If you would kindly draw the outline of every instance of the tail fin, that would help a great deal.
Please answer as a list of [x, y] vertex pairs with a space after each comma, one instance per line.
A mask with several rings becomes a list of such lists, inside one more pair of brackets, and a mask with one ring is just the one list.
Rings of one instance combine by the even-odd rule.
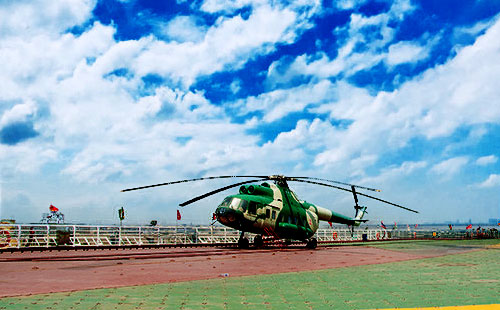
[[354, 220], [355, 220], [354, 224], [355, 226], [359, 226], [362, 222], [366, 222], [368, 220], [364, 220], [362, 219], [365, 214], [367, 214], [367, 210], [366, 212], [367, 207], [358, 207], [360, 208], [356, 208], [356, 214]]

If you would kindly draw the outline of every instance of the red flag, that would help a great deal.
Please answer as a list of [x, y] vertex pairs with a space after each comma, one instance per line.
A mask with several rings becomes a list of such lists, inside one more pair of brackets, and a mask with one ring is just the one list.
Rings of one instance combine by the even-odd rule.
[[[332, 229], [333, 227], [333, 226], [332, 222], [329, 221], [328, 224], [329, 224]], [[500, 224], [499, 223], [499, 225], [500, 225]]]
[[51, 204], [49, 208], [50, 211], [55, 212], [59, 211], [59, 209]]
[[449, 224], [449, 229], [452, 230], [453, 228], [452, 224]]
[[177, 220], [181, 220], [181, 215], [179, 210], [177, 210]]
[[382, 221], [381, 222], [381, 227], [385, 229], [386, 229], [386, 227]]
[[418, 228], [418, 224], [415, 224], [415, 228]]
[[472, 228], [472, 224], [470, 224], [465, 228], [467, 229], [471, 229]]
[[213, 220], [216, 220], [217, 218], [217, 217], [216, 213], [213, 213]]

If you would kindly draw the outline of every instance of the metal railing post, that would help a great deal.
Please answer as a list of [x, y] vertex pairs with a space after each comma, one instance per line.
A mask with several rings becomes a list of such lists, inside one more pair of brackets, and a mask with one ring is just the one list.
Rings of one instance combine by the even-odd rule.
[[50, 226], [48, 225], [46, 225], [47, 232], [46, 235], [46, 246], [48, 249], [50, 242]]
[[142, 245], [142, 232], [141, 227], [137, 228], [139, 229], [139, 245]]
[[18, 235], [17, 233], [18, 237], [17, 248], [19, 249], [21, 246], [21, 225], [18, 225]]
[[97, 226], [97, 240], [99, 245], [102, 245], [103, 244], [100, 238], [100, 226]]
[[157, 230], [158, 231], [157, 234], [157, 245], [160, 245], [160, 237], [161, 239], [160, 231], [160, 227], [158, 227]]

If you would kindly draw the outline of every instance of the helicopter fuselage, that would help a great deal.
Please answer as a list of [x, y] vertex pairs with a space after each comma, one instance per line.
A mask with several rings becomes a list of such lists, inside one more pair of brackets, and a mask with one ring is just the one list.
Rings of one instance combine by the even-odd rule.
[[245, 185], [241, 186], [238, 194], [227, 196], [217, 208], [215, 212], [218, 221], [224, 225], [245, 232], [277, 237], [282, 239], [307, 240], [313, 236], [319, 227], [319, 220], [329, 221], [353, 225], [360, 225], [354, 219], [298, 199], [295, 193], [286, 186], [266, 182], [259, 185]]

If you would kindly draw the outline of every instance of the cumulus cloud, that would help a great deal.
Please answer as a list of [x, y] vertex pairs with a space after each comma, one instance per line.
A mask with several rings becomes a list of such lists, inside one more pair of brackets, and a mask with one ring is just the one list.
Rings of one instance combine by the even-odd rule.
[[56, 35], [67, 30], [68, 28], [81, 24], [87, 20], [91, 15], [92, 10], [96, 4], [96, 0], [58, 0], [50, 1], [37, 0], [33, 1], [4, 1], [0, 7], [0, 37], [4, 38], [12, 36], [28, 38], [32, 36], [49, 32]]
[[491, 174], [486, 180], [479, 184], [477, 186], [481, 188], [490, 188], [500, 186], [500, 175], [498, 174]]
[[500, 23], [499, 21], [472, 45], [465, 48], [453, 59], [447, 63], [425, 72], [419, 77], [409, 81], [393, 92], [380, 92], [375, 96], [369, 96], [364, 90], [352, 91], [356, 88], [352, 85], [348, 94], [358, 94], [351, 100], [326, 103], [316, 108], [321, 111], [330, 111], [331, 117], [338, 119], [352, 119], [352, 123], [339, 138], [337, 146], [332, 146], [318, 155], [315, 162], [320, 165], [349, 157], [359, 151], [368, 149], [377, 154], [385, 149], [397, 149], [403, 147], [414, 137], [422, 136], [431, 139], [450, 136], [459, 126], [473, 126], [490, 122], [495, 123], [500, 122], [500, 108], [492, 104], [500, 95], [500, 91], [493, 82], [500, 69], [499, 50], [500, 46], [495, 38], [499, 35]]
[[415, 9], [408, 0], [394, 1], [389, 11], [371, 16], [366, 16], [356, 13], [351, 14], [349, 23], [345, 26], [336, 28], [335, 33], [341, 42], [336, 58], [331, 60], [325, 52], [319, 52], [313, 55], [301, 55], [291, 61], [286, 57], [273, 63], [269, 69], [267, 83], [273, 86], [278, 83], [285, 83], [291, 81], [294, 77], [302, 75], [311, 75], [321, 78], [327, 78], [340, 75], [344, 77], [353, 75], [357, 72], [371, 68], [384, 60], [392, 65], [410, 61], [410, 57], [417, 58], [411, 61], [421, 60], [427, 57], [430, 47], [424, 47], [414, 42], [399, 45], [395, 44], [392, 48], [387, 46], [393, 41], [396, 29], [392, 26], [401, 22], [405, 16], [411, 13]]
[[33, 117], [37, 111], [37, 108], [34, 102], [29, 99], [27, 102], [14, 105], [13, 107], [5, 111], [2, 115], [0, 119], [0, 127], [13, 123], [18, 122], [24, 122], [28, 119]]
[[352, 0], [340, 0], [334, 2], [338, 9], [343, 10], [347, 10], [352, 9], [365, 3], [366, 3], [366, 0], [360, 0], [356, 1]]
[[309, 85], [302, 85], [292, 89], [281, 89], [262, 94], [256, 97], [249, 97], [236, 103], [236, 107], [245, 114], [251, 112], [259, 111], [266, 112], [263, 118], [263, 122], [273, 122], [293, 112], [302, 112], [309, 106], [314, 106], [320, 103], [333, 99], [331, 90], [332, 84], [328, 80], [324, 80], [318, 83]]
[[373, 177], [366, 177], [361, 179], [360, 183], [365, 184], [379, 184], [393, 179], [397, 179], [402, 177], [406, 177], [421, 169], [427, 167], [428, 163], [425, 161], [404, 161], [401, 165], [397, 166], [393, 166], [382, 169], [381, 173], [377, 176]]
[[199, 26], [196, 18], [192, 16], [177, 16], [163, 26], [163, 32], [169, 39], [174, 40], [178, 42], [198, 42], [202, 40], [204, 36], [207, 28], [203, 26]]
[[387, 64], [392, 66], [410, 62], [411, 63], [420, 61], [427, 58], [429, 55], [429, 51], [428, 49], [413, 42], [399, 42], [390, 46], [389, 47], [388, 54], [386, 60]]
[[255, 57], [260, 54], [266, 54], [273, 50], [276, 43], [292, 43], [302, 28], [308, 26], [302, 22], [305, 17], [291, 9], [274, 7], [262, 5], [253, 9], [249, 17], [245, 19], [239, 15], [232, 17], [220, 17], [215, 24], [207, 30], [203, 40], [195, 43], [191, 42], [180, 43], [176, 42], [153, 42], [132, 62], [132, 67], [140, 76], [153, 72], [172, 79], [188, 86], [199, 76], [213, 73], [223, 69], [238, 69], [250, 58]]
[[200, 9], [208, 13], [215, 13], [220, 12], [231, 13], [246, 6], [257, 5], [266, 3], [268, 1], [262, 0], [238, 0], [234, 1], [222, 0], [204, 0], [200, 8]]
[[456, 157], [448, 159], [436, 164], [432, 167], [430, 171], [440, 176], [445, 180], [447, 180], [453, 176], [460, 172], [460, 171], [469, 161], [468, 157], [463, 156], [461, 157]]
[[494, 155], [491, 155], [487, 156], [480, 157], [476, 160], [476, 164], [480, 166], [485, 166], [487, 165], [496, 163], [498, 161], [498, 157]]

